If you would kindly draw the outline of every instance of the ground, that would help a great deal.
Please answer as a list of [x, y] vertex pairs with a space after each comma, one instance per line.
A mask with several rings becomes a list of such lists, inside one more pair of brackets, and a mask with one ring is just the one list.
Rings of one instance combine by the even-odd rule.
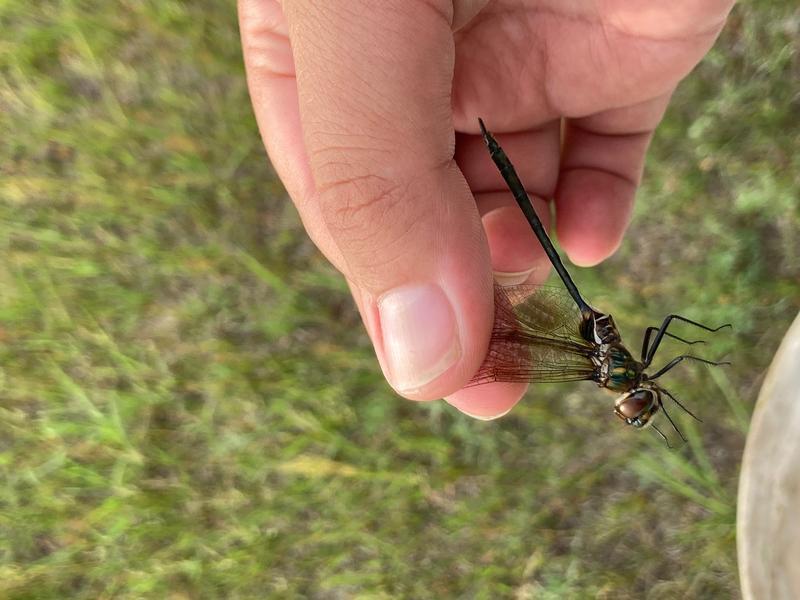
[[679, 417], [690, 442], [678, 451], [668, 451], [655, 436], [624, 428], [612, 414], [611, 399], [590, 384], [539, 386], [507, 418], [487, 423], [471, 420], [440, 402], [421, 404], [400, 400], [385, 384], [341, 279], [310, 245], [263, 152], [246, 93], [233, 3], [55, 1], [24, 3], [0, 2], [0, 468], [0, 596], [11, 598], [409, 597], [414, 598], [724, 598], [738, 596], [735, 548], [736, 480], [750, 413], [773, 352], [800, 307], [800, 156], [797, 152], [800, 117], [800, 13], [791, 0], [738, 5], [718, 45], [681, 87], [653, 144], [631, 229], [620, 252], [597, 269], [574, 269], [577, 282], [596, 306], [613, 313], [629, 341], [670, 311], [709, 323], [733, 322], [734, 329], [716, 334], [702, 353], [731, 360], [731, 368], [680, 367], [668, 376], [669, 387], [704, 420], [701, 424]]

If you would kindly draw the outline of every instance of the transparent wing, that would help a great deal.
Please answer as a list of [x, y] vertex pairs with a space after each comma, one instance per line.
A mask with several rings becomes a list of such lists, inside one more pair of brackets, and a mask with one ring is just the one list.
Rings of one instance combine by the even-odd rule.
[[573, 301], [563, 289], [554, 287], [523, 285], [503, 288], [495, 285], [495, 320], [488, 353], [483, 364], [470, 382], [470, 386], [494, 382], [563, 382], [593, 379], [595, 368], [591, 358], [595, 350], [594, 346], [582, 338], [579, 332], [581, 316]]

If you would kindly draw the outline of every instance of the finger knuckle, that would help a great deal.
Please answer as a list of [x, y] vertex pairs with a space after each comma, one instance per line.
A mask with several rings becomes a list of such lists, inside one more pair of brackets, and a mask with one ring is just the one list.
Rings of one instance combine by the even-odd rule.
[[321, 211], [327, 226], [344, 251], [355, 258], [361, 257], [361, 261], [372, 263], [379, 262], [391, 262], [402, 254], [402, 249], [420, 215], [415, 215], [416, 205], [411, 198], [412, 193], [409, 184], [400, 183], [375, 175], [363, 175], [330, 182], [320, 194]]
[[406, 195], [405, 186], [374, 175], [365, 175], [329, 183], [322, 192], [321, 199], [323, 214], [327, 224], [332, 231], [345, 234], [364, 229], [373, 230], [386, 223], [397, 222], [402, 212], [403, 200]]

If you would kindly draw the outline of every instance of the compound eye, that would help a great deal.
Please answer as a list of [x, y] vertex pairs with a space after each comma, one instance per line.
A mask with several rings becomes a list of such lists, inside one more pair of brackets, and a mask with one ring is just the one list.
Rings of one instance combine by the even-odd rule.
[[645, 426], [657, 408], [656, 394], [651, 390], [647, 389], [640, 389], [629, 393], [619, 398], [615, 404], [615, 414], [629, 424], [639, 427]]

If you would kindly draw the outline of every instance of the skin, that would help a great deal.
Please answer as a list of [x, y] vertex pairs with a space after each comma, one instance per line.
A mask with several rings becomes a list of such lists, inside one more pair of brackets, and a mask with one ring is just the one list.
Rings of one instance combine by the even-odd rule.
[[[265, 147], [313, 242], [346, 277], [388, 381], [406, 397], [417, 400], [445, 399], [464, 413], [489, 419], [510, 411], [526, 388], [520, 384], [492, 384], [462, 390], [485, 357], [493, 318], [492, 273], [507, 281], [542, 282], [549, 270], [544, 255], [487, 154], [477, 130], [480, 115], [511, 157], [546, 226], [549, 222], [546, 200], [554, 202], [558, 242], [573, 263], [589, 267], [610, 256], [618, 247], [628, 223], [648, 144], [675, 88], [713, 45], [734, 2], [727, 0], [609, 0], [590, 2], [555, 0], [239, 0], [239, 15], [249, 89]], [[458, 352], [444, 371], [413, 389], [399, 385], [389, 359], [381, 302], [392, 290], [429, 283], [442, 289], [451, 306]]]

